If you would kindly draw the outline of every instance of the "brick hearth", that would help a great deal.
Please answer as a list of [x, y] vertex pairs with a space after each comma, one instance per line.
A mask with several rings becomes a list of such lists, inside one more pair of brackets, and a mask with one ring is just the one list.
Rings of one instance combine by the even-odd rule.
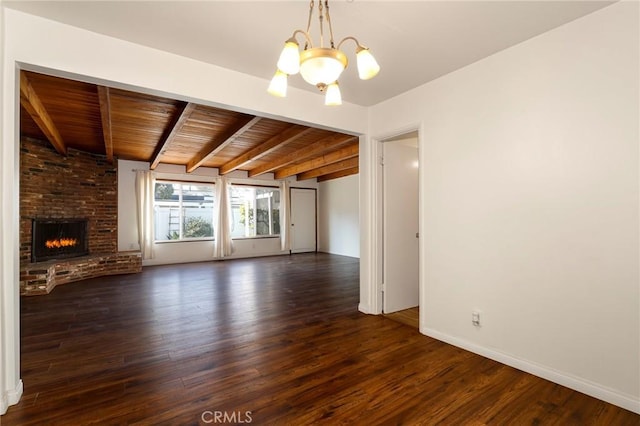
[[142, 272], [141, 252], [121, 252], [111, 254], [93, 255], [61, 260], [27, 264], [20, 269], [20, 281], [21, 295], [34, 295], [47, 294], [52, 291], [55, 286], [72, 282], [101, 276], [134, 273]]

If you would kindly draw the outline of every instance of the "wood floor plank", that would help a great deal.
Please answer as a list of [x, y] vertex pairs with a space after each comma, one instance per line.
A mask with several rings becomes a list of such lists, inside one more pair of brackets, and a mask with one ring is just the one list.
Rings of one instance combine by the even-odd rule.
[[[638, 415], [425, 336], [413, 328], [383, 316], [364, 315], [358, 312], [359, 260], [347, 257], [313, 253], [297, 255], [165, 266], [147, 267], [140, 274], [99, 278], [56, 287], [50, 295], [21, 298], [23, 399], [2, 417], [2, 425], [203, 425], [203, 413], [223, 412], [237, 416], [249, 412], [253, 424], [268, 425], [362, 424], [445, 425], [639, 425]], [[418, 310], [409, 314], [415, 323]]]
[[388, 318], [396, 321], [410, 326], [414, 328], [419, 329], [419, 307], [414, 307], [403, 310], [391, 313], [383, 314]]

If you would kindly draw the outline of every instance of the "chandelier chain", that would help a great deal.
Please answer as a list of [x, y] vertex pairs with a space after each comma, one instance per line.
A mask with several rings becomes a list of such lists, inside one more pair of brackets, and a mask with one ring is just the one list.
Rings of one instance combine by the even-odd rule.
[[331, 48], [335, 48], [334, 39], [331, 20], [329, 12], [329, 5], [328, 0], [325, 0], [326, 18], [330, 33], [330, 42]]
[[[310, 6], [308, 18], [308, 22], [306, 30], [306, 33], [309, 34], [310, 32], [311, 25], [313, 12], [314, 6], [314, 0], [310, 0]], [[308, 38], [305, 42], [304, 50], [305, 48], [305, 50], [309, 47], [309, 43]]]
[[320, 40], [320, 48], [324, 47], [324, 41], [323, 24], [323, 20], [324, 16], [323, 11], [322, 0], [319, 0], [319, 20]]

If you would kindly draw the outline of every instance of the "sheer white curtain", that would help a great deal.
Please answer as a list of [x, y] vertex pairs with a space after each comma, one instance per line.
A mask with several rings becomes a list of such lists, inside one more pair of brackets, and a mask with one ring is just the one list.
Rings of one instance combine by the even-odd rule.
[[216, 179], [216, 196], [215, 200], [216, 206], [215, 230], [214, 253], [214, 258], [222, 258], [231, 255], [233, 251], [233, 246], [231, 236], [231, 221], [232, 217], [231, 210], [231, 202], [229, 194], [229, 185], [226, 177], [221, 177]]
[[290, 250], [290, 184], [286, 181], [282, 181], [280, 185], [280, 230], [281, 250], [284, 251]]
[[153, 222], [154, 212], [153, 208], [154, 200], [155, 174], [154, 172], [140, 170], [136, 172], [136, 178], [135, 182], [136, 192], [137, 219], [138, 227], [138, 239], [143, 259], [150, 259], [154, 257], [154, 229]]

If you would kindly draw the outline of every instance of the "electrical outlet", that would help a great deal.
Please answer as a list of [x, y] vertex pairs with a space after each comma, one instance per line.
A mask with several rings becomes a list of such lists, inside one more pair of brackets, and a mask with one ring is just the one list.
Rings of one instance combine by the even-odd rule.
[[478, 311], [473, 311], [472, 314], [472, 324], [477, 327], [478, 327], [481, 325], [480, 316], [480, 312]]

